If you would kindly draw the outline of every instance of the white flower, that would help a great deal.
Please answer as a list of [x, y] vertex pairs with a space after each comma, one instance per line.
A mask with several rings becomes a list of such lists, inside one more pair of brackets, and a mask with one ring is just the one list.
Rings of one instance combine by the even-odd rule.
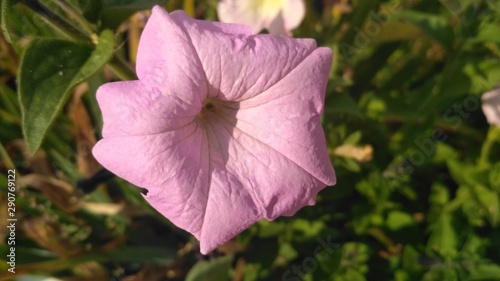
[[221, 0], [218, 5], [217, 9], [219, 18], [221, 22], [230, 23], [237, 23], [247, 25], [251, 27], [254, 34], [258, 33], [265, 28], [272, 34], [286, 35], [291, 36], [291, 30], [299, 26], [303, 19], [305, 14], [305, 5], [303, 0]]
[[500, 88], [497, 88], [489, 92], [483, 94], [482, 99], [482, 108], [487, 120], [489, 124], [500, 126]]

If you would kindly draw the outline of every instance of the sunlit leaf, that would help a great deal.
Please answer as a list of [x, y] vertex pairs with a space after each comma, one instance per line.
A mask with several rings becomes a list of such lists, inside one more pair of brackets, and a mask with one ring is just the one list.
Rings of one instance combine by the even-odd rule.
[[23, 120], [23, 131], [31, 153], [36, 152], [43, 140], [45, 134], [69, 96], [73, 87], [82, 82], [99, 69], [109, 60], [113, 52], [113, 34], [109, 31], [104, 31], [99, 38], [99, 43], [94, 50], [68, 41], [42, 38], [33, 40], [28, 46], [22, 59], [19, 80], [19, 91]]

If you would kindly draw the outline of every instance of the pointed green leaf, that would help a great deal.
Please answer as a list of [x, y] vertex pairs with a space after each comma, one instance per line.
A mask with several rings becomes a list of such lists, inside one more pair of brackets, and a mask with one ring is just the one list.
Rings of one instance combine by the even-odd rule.
[[387, 221], [386, 223], [388, 228], [393, 231], [395, 231], [406, 228], [414, 228], [416, 225], [414, 220], [410, 214], [404, 212], [398, 211], [391, 211], [388, 216]]
[[114, 44], [112, 31], [104, 31], [99, 38], [99, 42], [94, 50], [72, 42], [63, 40], [42, 38], [34, 39], [27, 47], [21, 62], [19, 78], [19, 91], [22, 113], [23, 132], [31, 153], [35, 153], [39, 148], [48, 129], [69, 96], [73, 87], [82, 82], [102, 67], [112, 57]]
[[339, 94], [335, 94], [329, 97], [325, 104], [329, 105], [325, 108], [325, 113], [345, 113], [354, 115], [362, 118], [362, 115], [359, 110], [355, 100], [350, 96], [346, 94], [341, 93]]
[[420, 28], [422, 32], [446, 48], [451, 49], [453, 44], [454, 36], [453, 29], [445, 16], [425, 13], [415, 11], [411, 10], [406, 10], [396, 15], [401, 19], [405, 20], [411, 23]]
[[489, 184], [488, 178], [490, 167], [479, 167], [473, 166], [469, 164], [460, 162], [455, 160], [448, 160], [447, 165], [451, 176], [456, 183], [462, 185], [466, 185], [473, 186], [479, 184], [486, 186]]
[[457, 251], [457, 235], [453, 227], [452, 220], [452, 216], [449, 214], [442, 214], [436, 223], [433, 224], [433, 229], [427, 245], [428, 250], [434, 251], [438, 253], [443, 257], [452, 257], [456, 255]]
[[189, 272], [185, 280], [188, 281], [219, 281], [230, 280], [229, 275], [229, 271], [233, 258], [230, 254], [210, 261], [200, 261], [195, 264]]
[[473, 186], [473, 190], [478, 201], [481, 206], [485, 209], [487, 213], [487, 217], [490, 222], [492, 226], [496, 226], [497, 224], [500, 213], [500, 204], [499, 197], [497, 193], [483, 186], [478, 184], [478, 185]]
[[360, 131], [356, 131], [347, 136], [345, 140], [344, 139], [344, 144], [350, 144], [354, 145], [358, 144], [362, 137], [362, 132]]

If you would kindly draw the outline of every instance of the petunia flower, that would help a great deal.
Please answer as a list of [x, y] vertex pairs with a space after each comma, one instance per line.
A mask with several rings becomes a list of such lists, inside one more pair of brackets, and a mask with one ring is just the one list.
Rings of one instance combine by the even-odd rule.
[[483, 94], [482, 97], [482, 108], [487, 120], [489, 124], [493, 125], [500, 126], [500, 87], [488, 92]]
[[314, 204], [317, 193], [326, 186], [335, 184], [335, 175], [328, 155], [320, 117], [323, 111], [325, 90], [332, 59], [331, 49], [317, 48], [314, 40], [268, 35], [252, 35], [249, 27], [239, 25], [193, 20], [180, 10], [169, 14], [157, 5], [153, 11], [140, 39], [136, 69], [139, 80], [107, 83], [98, 89], [97, 97], [103, 116], [103, 137], [93, 149], [93, 154], [102, 165], [117, 175], [138, 186], [148, 189], [147, 201], [157, 210], [176, 225], [192, 233], [200, 242], [201, 253], [206, 253], [221, 245], [262, 218], [272, 220], [282, 215], [290, 216], [304, 206]]
[[305, 15], [305, 5], [303, 0], [221, 0], [218, 4], [217, 11], [220, 22], [244, 24], [250, 26], [254, 34], [259, 32], [266, 28], [271, 34], [286, 35], [290, 36], [292, 30], [299, 26]]

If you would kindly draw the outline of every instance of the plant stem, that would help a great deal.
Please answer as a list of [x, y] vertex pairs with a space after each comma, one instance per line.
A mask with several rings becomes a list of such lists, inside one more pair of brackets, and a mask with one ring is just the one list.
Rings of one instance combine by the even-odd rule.
[[87, 36], [90, 38], [96, 34], [96, 31], [92, 25], [75, 9], [64, 1], [62, 0], [53, 0], [54, 4], [55, 4], [60, 8], [72, 19], [77, 23], [80, 28], [78, 29], [81, 31]]
[[80, 38], [73, 32], [72, 32], [60, 25], [50, 18], [42, 15], [40, 14], [36, 14], [41, 17], [45, 24], [49, 26], [62, 36], [63, 36], [70, 40], [75, 41], [82, 41], [82, 38]]
[[1, 142], [0, 144], [0, 157], [5, 164], [6, 168], [11, 169], [15, 169], [15, 165], [10, 157]]
[[[29, 2], [22, 3], [33, 12], [35, 16], [39, 17], [44, 23], [55, 31], [60, 35], [64, 37], [73, 41], [83, 41], [74, 31], [68, 29], [67, 23], [51, 10], [43, 3], [40, 1], [33, 1]], [[6, 14], [2, 16], [2, 20], [6, 20], [7, 16], [7, 11], [2, 12]], [[5, 30], [9, 30], [9, 26], [4, 26]], [[38, 12], [41, 7], [45, 12]], [[7, 25], [7, 23], [4, 24]]]
[[488, 133], [485, 142], [484, 142], [482, 147], [478, 165], [480, 166], [484, 166], [488, 165], [489, 158], [490, 152], [492, 148], [495, 141], [500, 141], [500, 128], [494, 125], [491, 125], [488, 131]]
[[117, 75], [119, 79], [124, 80], [137, 80], [137, 77], [135, 73], [131, 67], [124, 60], [119, 57], [115, 56], [107, 64], [116, 75]]

